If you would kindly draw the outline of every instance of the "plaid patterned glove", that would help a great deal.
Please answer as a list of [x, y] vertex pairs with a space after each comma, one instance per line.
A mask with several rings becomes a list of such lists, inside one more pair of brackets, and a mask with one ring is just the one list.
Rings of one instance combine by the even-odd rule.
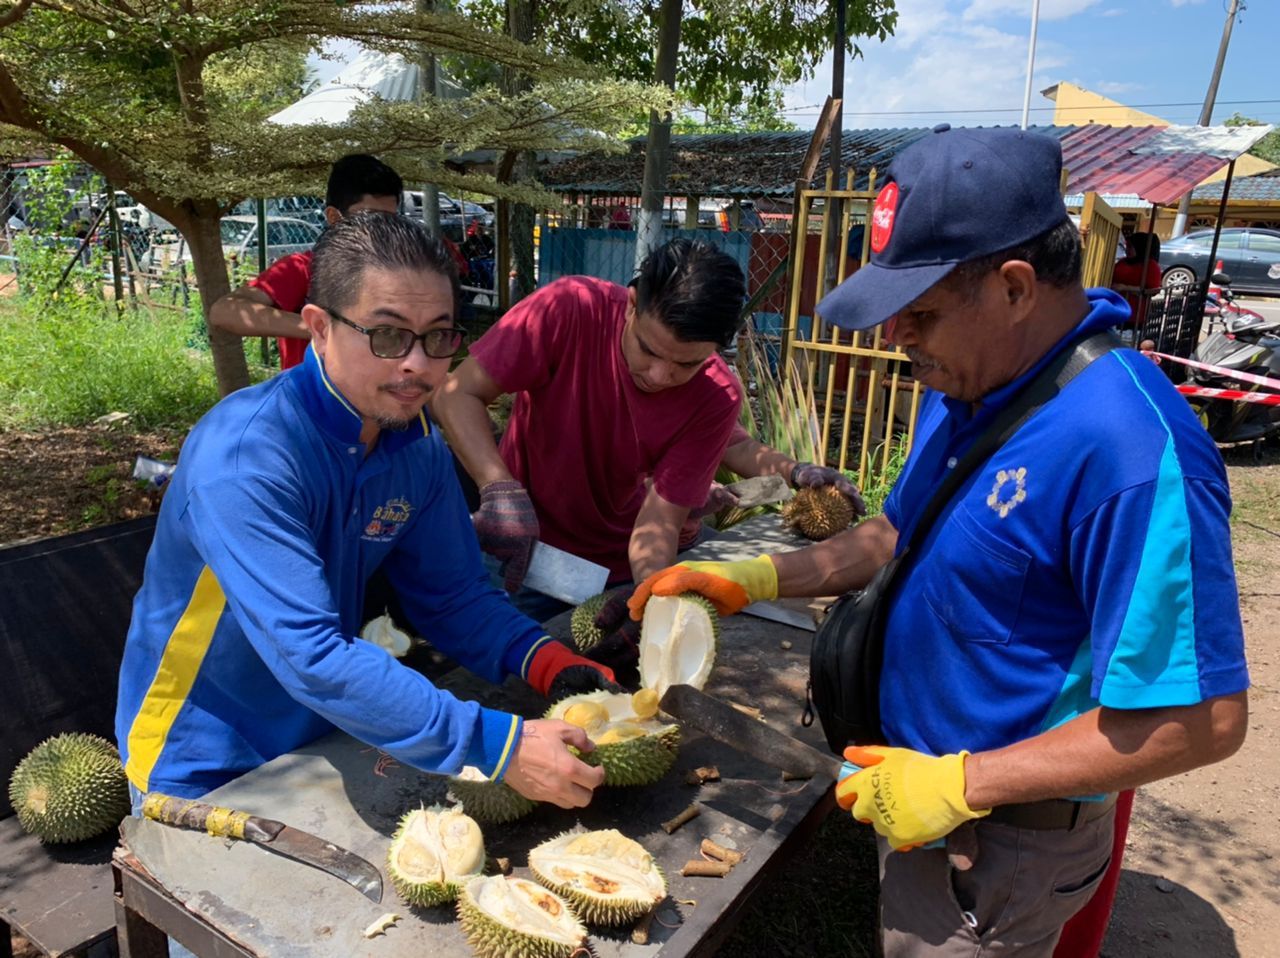
[[539, 525], [533, 504], [526, 490], [515, 480], [490, 482], [480, 490], [480, 507], [473, 516], [474, 527], [481, 549], [501, 561], [505, 588], [510, 594], [518, 591], [526, 575], [533, 548], [539, 537]]
[[859, 491], [848, 478], [836, 469], [807, 462], [800, 462], [793, 468], [790, 479], [791, 485], [796, 488], [814, 488], [830, 485], [851, 500], [856, 516], [866, 516], [867, 508]]

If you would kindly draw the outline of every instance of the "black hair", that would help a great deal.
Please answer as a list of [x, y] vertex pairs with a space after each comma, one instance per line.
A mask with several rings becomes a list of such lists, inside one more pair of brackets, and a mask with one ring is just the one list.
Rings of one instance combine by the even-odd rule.
[[336, 161], [332, 166], [327, 184], [325, 203], [345, 216], [352, 205], [366, 195], [377, 197], [394, 197], [399, 203], [403, 189], [403, 180], [397, 172], [374, 156], [366, 154], [349, 154]]
[[714, 342], [719, 349], [729, 347], [742, 323], [743, 306], [746, 298], [746, 283], [741, 269], [734, 259], [709, 244], [677, 238], [657, 248], [646, 257], [630, 285], [636, 289], [636, 312], [655, 315], [682, 342]]
[[1149, 249], [1150, 258], [1153, 262], [1158, 260], [1160, 253], [1160, 241], [1157, 234], [1150, 232], [1133, 232], [1128, 239], [1133, 252], [1131, 257], [1125, 257], [1132, 262], [1142, 262], [1147, 258]]
[[453, 258], [443, 241], [420, 224], [401, 215], [365, 210], [345, 217], [322, 233], [314, 248], [310, 294], [311, 300], [323, 308], [345, 309], [358, 298], [364, 272], [368, 269], [430, 271], [446, 277], [452, 288], [454, 320], [456, 324], [461, 300], [460, 282]]
[[1064, 218], [1060, 224], [1025, 242], [998, 252], [959, 264], [945, 281], [951, 288], [973, 292], [984, 276], [1013, 260], [1025, 261], [1033, 267], [1038, 282], [1044, 282], [1055, 288], [1064, 289], [1081, 282], [1082, 268], [1082, 249], [1078, 231], [1072, 220]]

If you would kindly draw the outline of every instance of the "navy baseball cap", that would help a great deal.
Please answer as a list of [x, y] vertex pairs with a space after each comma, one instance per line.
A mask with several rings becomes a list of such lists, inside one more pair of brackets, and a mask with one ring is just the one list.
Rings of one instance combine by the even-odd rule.
[[1037, 237], [1068, 219], [1060, 191], [1062, 156], [1058, 140], [1016, 129], [954, 129], [942, 123], [893, 159], [870, 216], [870, 260], [816, 305], [824, 321], [852, 330], [869, 329], [889, 319], [953, 271], [959, 264], [996, 253]]

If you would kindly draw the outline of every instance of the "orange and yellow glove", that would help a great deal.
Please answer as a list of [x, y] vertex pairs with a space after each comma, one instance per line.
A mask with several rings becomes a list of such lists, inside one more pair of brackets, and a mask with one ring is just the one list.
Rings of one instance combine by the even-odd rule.
[[753, 559], [729, 562], [687, 562], [676, 564], [651, 575], [638, 586], [628, 602], [631, 618], [638, 621], [642, 619], [645, 605], [651, 595], [672, 596], [692, 591], [702, 595], [713, 603], [720, 615], [731, 615], [753, 602], [774, 599], [778, 597], [778, 582], [776, 569], [768, 556], [760, 556]]
[[838, 783], [835, 796], [841, 808], [851, 811], [855, 820], [870, 824], [897, 851], [907, 851], [943, 837], [965, 822], [989, 814], [990, 810], [971, 810], [965, 800], [965, 751], [940, 757], [933, 757], [910, 749], [874, 746], [854, 747], [845, 749], [844, 758], [862, 768]]

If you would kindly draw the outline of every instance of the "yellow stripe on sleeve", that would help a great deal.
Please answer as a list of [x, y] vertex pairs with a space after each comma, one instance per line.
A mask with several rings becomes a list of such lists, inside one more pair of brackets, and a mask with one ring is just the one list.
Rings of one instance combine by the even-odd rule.
[[149, 791], [149, 779], [159, 759], [173, 725], [192, 688], [226, 604], [225, 596], [212, 570], [206, 566], [198, 578], [189, 602], [167, 641], [155, 675], [129, 731], [127, 774], [131, 782], [143, 792]]

